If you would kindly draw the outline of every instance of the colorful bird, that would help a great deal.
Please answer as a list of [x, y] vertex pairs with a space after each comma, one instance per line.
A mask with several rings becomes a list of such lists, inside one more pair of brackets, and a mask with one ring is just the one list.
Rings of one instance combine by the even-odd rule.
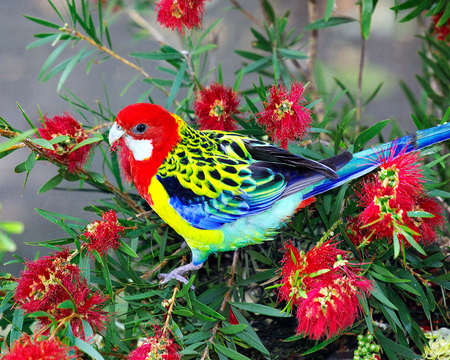
[[[164, 283], [173, 278], [186, 283], [185, 273], [202, 267], [209, 255], [221, 251], [228, 251], [272, 239], [280, 228], [298, 209], [311, 202], [313, 197], [368, 173], [376, 168], [376, 154], [390, 149], [393, 143], [388, 143], [354, 154], [346, 152], [318, 162], [294, 155], [273, 145], [238, 134], [218, 131], [197, 131], [188, 126], [181, 118], [154, 104], [138, 103], [126, 107], [119, 112], [109, 134], [109, 141], [111, 145], [123, 137], [130, 152], [129, 158], [132, 178], [137, 190], [160, 217], [185, 239], [192, 252], [192, 263], [180, 267], [167, 274], [160, 274]], [[450, 138], [450, 123], [434, 128], [423, 130], [396, 140], [397, 146], [391, 149], [399, 152], [407, 145], [407, 153]]]

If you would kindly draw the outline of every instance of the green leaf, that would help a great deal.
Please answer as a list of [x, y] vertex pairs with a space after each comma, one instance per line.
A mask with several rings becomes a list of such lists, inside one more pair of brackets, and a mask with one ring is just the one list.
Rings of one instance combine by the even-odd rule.
[[217, 48], [217, 45], [215, 44], [208, 44], [203, 46], [202, 46], [196, 49], [190, 53], [190, 56], [193, 57], [197, 55], [199, 55], [203, 53], [211, 50]]
[[324, 16], [324, 20], [325, 22], [329, 21], [330, 18], [335, 4], [335, 0], [327, 0], [327, 2]]
[[36, 155], [33, 153], [31, 153], [27, 158], [27, 160], [25, 162], [25, 170], [28, 172], [30, 172], [33, 168], [36, 162]]
[[99, 183], [103, 183], [105, 182], [105, 178], [104, 175], [91, 171], [86, 171], [86, 172], [94, 181]]
[[31, 142], [37, 145], [42, 147], [43, 148], [54, 151], [55, 150], [52, 144], [48, 140], [44, 139], [31, 139]]
[[247, 51], [241, 50], [234, 50], [235, 53], [247, 59], [255, 61], [260, 59], [265, 57], [264, 56], [259, 54]]
[[191, 299], [191, 301], [192, 305], [195, 310], [199, 310], [204, 313], [210, 315], [215, 318], [222, 320], [225, 320], [225, 318], [219, 313], [212, 309], [206, 305], [202, 303], [197, 300], [193, 299]]
[[234, 90], [232, 91], [238, 92], [241, 81], [244, 74], [244, 72], [242, 68], [238, 73], [234, 84], [232, 89]]
[[341, 336], [340, 334], [339, 336], [323, 341], [313, 347], [301, 355], [304, 356], [313, 353], [323, 348], [329, 344], [333, 342]]
[[247, 328], [247, 325], [243, 324], [239, 324], [235, 325], [231, 325], [226, 327], [222, 327], [218, 329], [218, 330], [224, 334], [230, 335], [231, 334], [235, 334], [242, 331]]
[[380, 82], [380, 83], [375, 89], [373, 92], [364, 103], [364, 106], [368, 105], [376, 96], [380, 90], [383, 84], [383, 82]]
[[291, 316], [277, 309], [267, 306], [259, 304], [251, 303], [244, 303], [234, 302], [229, 304], [233, 306], [247, 311], [249, 311], [254, 313], [258, 313], [262, 315], [277, 317], [289, 317]]
[[268, 0], [263, 0], [262, 4], [264, 11], [268, 18], [271, 23], [274, 24], [276, 20], [275, 12], [272, 6]]
[[75, 311], [76, 311], [76, 307], [72, 300], [67, 300], [63, 302], [59, 304], [58, 304], [57, 308], [62, 309], [71, 309]]
[[407, 15], [400, 20], [400, 22], [405, 22], [409, 21], [413, 19], [423, 12], [426, 9], [430, 6], [433, 0], [422, 0], [416, 8]]
[[372, 290], [371, 295], [379, 301], [384, 305], [391, 308], [391, 309], [398, 310], [393, 303], [388, 300], [385, 295], [382, 291], [377, 282], [375, 282], [375, 285]]
[[184, 285], [182, 289], [178, 292], [176, 296], [177, 298], [184, 297], [189, 291], [190, 290], [193, 283], [195, 279], [195, 275], [192, 275], [187, 284]]
[[70, 42], [69, 41], [65, 41], [65, 42], [58, 46], [49, 56], [42, 66], [42, 67], [38, 75], [38, 81], [41, 81], [42, 78], [47, 71], [53, 63], [59, 56], [67, 46]]
[[263, 255], [257, 252], [250, 249], [245, 248], [244, 250], [253, 258], [258, 261], [259, 261], [267, 265], [272, 265], [272, 261]]
[[14, 313], [12, 321], [12, 326], [10, 334], [10, 346], [11, 344], [11, 347], [15, 340], [17, 340], [21, 335], [21, 333], [24, 321], [24, 311], [20, 308], [15, 308]]
[[303, 28], [303, 31], [308, 31], [320, 29], [335, 26], [352, 22], [356, 22], [356, 19], [345, 17], [330, 17], [327, 22], [325, 19], [319, 19], [314, 22], [309, 24]]
[[289, 49], [277, 48], [277, 52], [282, 56], [291, 59], [301, 59], [299, 60], [307, 59], [309, 58], [307, 54], [305, 53], [306, 52]]
[[55, 188], [57, 186], [62, 182], [63, 178], [60, 174], [57, 174], [57, 175], [53, 177], [49, 180], [39, 189], [37, 193], [39, 194], [44, 193]]
[[152, 60], [171, 60], [184, 58], [184, 55], [178, 52], [163, 53], [159, 52], [139, 52], [137, 53], [131, 53], [130, 56], [143, 59]]
[[396, 354], [400, 356], [403, 356], [409, 359], [422, 359], [422, 357], [414, 354], [414, 352], [410, 349], [403, 346], [391, 340], [386, 338], [382, 333], [381, 331], [377, 331], [374, 335], [375, 337], [383, 348], [384, 349], [388, 349], [392, 351]]
[[236, 360], [250, 360], [249, 358], [241, 354], [240, 354], [234, 350], [227, 348], [219, 344], [215, 343], [214, 342], [214, 346], [216, 349], [218, 351], [231, 359]]
[[96, 360], [104, 360], [104, 357], [91, 345], [80, 339], [81, 338], [74, 337], [73, 340], [73, 344], [80, 350], [91, 357]]
[[406, 214], [410, 217], [427, 218], [431, 218], [436, 217], [432, 214], [424, 211], [410, 211]]
[[50, 22], [45, 20], [33, 17], [26, 15], [23, 16], [28, 19], [41, 25], [57, 29], [59, 30], [61, 27], [61, 26]]
[[166, 108], [169, 108], [172, 103], [174, 100], [179, 90], [183, 80], [185, 73], [187, 65], [186, 61], [183, 61], [181, 65], [178, 73], [175, 79], [166, 102]]
[[78, 53], [78, 54], [72, 57], [62, 73], [57, 86], [57, 92], [59, 92], [65, 81], [78, 62], [81, 60], [83, 55], [88, 47], [87, 45], [81, 49]]
[[236, 337], [240, 339], [250, 346], [254, 348], [262, 353], [266, 355], [270, 355], [270, 352], [266, 349], [262, 343], [258, 337], [258, 339], [254, 337], [249, 333], [244, 331], [236, 334]]
[[368, 40], [370, 33], [371, 19], [374, 8], [373, 7], [373, 0], [361, 0], [361, 31], [363, 36], [365, 40]]
[[377, 123], [359, 134], [355, 140], [354, 145], [354, 152], [356, 152], [360, 151], [365, 144], [370, 140], [380, 133], [387, 125], [390, 121], [390, 119], [386, 119]]
[[272, 58], [270, 55], [269, 57], [265, 57], [254, 62], [248, 65], [243, 68], [244, 73], [247, 74], [256, 71], [260, 70], [268, 66], [269, 62], [271, 62]]
[[102, 134], [98, 133], [93, 133], [92, 136], [84, 140], [77, 144], [70, 150], [69, 154], [86, 145], [104, 140]]
[[139, 257], [133, 249], [132, 249], [121, 239], [119, 239], [120, 244], [121, 244], [118, 249], [120, 251], [121, 251], [126, 254], [132, 257], [137, 258]]

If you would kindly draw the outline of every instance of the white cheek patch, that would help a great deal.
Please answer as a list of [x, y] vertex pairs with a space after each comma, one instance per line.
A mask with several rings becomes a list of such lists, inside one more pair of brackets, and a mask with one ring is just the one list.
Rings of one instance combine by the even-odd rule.
[[152, 141], [150, 140], [136, 140], [129, 136], [125, 136], [125, 141], [128, 147], [132, 153], [135, 160], [140, 161], [146, 160], [147, 159], [151, 157], [153, 149]]

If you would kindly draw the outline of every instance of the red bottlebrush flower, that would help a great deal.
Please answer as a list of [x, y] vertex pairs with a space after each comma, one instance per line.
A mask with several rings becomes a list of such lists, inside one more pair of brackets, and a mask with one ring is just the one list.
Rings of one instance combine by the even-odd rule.
[[437, 34], [437, 39], [441, 41], [444, 41], [448, 39], [448, 35], [450, 34], [450, 20], [449, 20], [444, 24], [438, 27], [437, 25], [441, 19], [444, 12], [442, 12], [432, 16], [432, 19], [434, 23], [434, 33]]
[[69, 276], [80, 277], [80, 269], [66, 260], [70, 255], [68, 250], [64, 249], [58, 253], [42, 257], [35, 261], [26, 263], [26, 269], [21, 272], [21, 276], [16, 289], [15, 297], [18, 304], [25, 312], [30, 313], [41, 310], [46, 311], [54, 306], [54, 301], [64, 295], [65, 292], [59, 283]]
[[76, 167], [82, 167], [87, 160], [92, 145], [90, 144], [81, 147], [70, 153], [73, 147], [89, 137], [85, 132], [80, 124], [71, 116], [67, 113], [63, 116], [56, 115], [51, 119], [44, 115], [44, 123], [43, 127], [38, 129], [39, 134], [43, 139], [50, 140], [61, 135], [70, 137], [67, 140], [53, 145], [54, 146], [54, 150], [43, 149], [48, 155], [68, 165], [68, 169], [70, 172], [74, 172]]
[[[84, 336], [82, 320], [86, 321], [96, 333], [103, 330], [107, 319], [107, 313], [101, 309], [108, 298], [102, 294], [94, 292], [88, 285], [86, 280], [82, 278], [79, 267], [68, 262], [69, 250], [64, 250], [50, 256], [43, 257], [33, 262], [28, 262], [25, 269], [21, 274], [16, 291], [15, 297], [17, 305], [27, 313], [42, 311], [46, 312], [55, 318], [58, 322], [71, 316], [71, 323], [74, 334]], [[72, 300], [76, 306], [76, 310], [59, 308], [58, 305], [67, 300]], [[51, 320], [46, 316], [38, 318], [42, 326], [50, 324]]]
[[281, 147], [287, 149], [288, 142], [297, 138], [302, 138], [306, 133], [312, 121], [311, 114], [311, 110], [305, 108], [302, 104], [304, 100], [304, 92], [305, 88], [304, 84], [294, 81], [289, 92], [283, 84], [277, 86], [275, 85], [269, 90], [270, 94], [269, 102], [265, 106], [264, 112], [259, 113], [258, 122], [265, 127], [267, 131], [275, 141], [280, 142]]
[[124, 227], [119, 225], [118, 222], [116, 213], [112, 210], [102, 213], [102, 221], [97, 220], [87, 226], [84, 235], [89, 242], [87, 246], [89, 252], [96, 250], [102, 257], [110, 249], [117, 250], [121, 245], [119, 241], [120, 237], [124, 235]]
[[178, 353], [180, 348], [173, 340], [168, 338], [167, 335], [162, 332], [160, 328], [155, 327], [155, 332], [153, 337], [149, 337], [143, 344], [129, 354], [127, 360], [144, 360], [151, 359], [174, 360], [178, 360], [182, 357]]
[[198, 118], [198, 122], [201, 130], [233, 131], [237, 129], [237, 125], [231, 116], [233, 114], [239, 114], [238, 108], [240, 100], [238, 94], [233, 91], [231, 87], [227, 87], [221, 84], [213, 83], [208, 87], [203, 89], [198, 92], [195, 100], [194, 107], [195, 113]]
[[285, 243], [285, 248], [286, 252], [282, 260], [283, 266], [281, 269], [281, 281], [283, 285], [279, 290], [279, 298], [283, 300], [290, 301], [295, 305], [301, 302], [307, 291], [314, 287], [314, 283], [317, 282], [318, 277], [314, 275], [323, 271], [322, 278], [332, 269], [339, 256], [345, 256], [345, 252], [341, 250], [337, 249], [336, 245], [329, 241], [313, 248], [307, 254], [300, 252], [290, 241]]
[[297, 334], [304, 334], [315, 340], [325, 337], [331, 338], [352, 325], [361, 312], [362, 308], [357, 296], [369, 296], [372, 286], [370, 281], [361, 277], [351, 278], [343, 276], [332, 280], [326, 279], [317, 284], [312, 290], [308, 292], [307, 298], [300, 303], [297, 309], [297, 317], [298, 321]]
[[52, 338], [40, 340], [33, 339], [28, 335], [25, 334], [15, 341], [9, 352], [1, 357], [4, 360], [24, 360], [28, 359], [39, 360], [64, 360], [75, 359], [75, 355], [69, 355], [69, 351], [73, 349], [66, 346], [58, 340]]
[[290, 242], [285, 243], [286, 252], [282, 260], [281, 279], [282, 285], [279, 289], [278, 297], [297, 307], [297, 316], [299, 323], [296, 333], [302, 333], [316, 339], [326, 336], [331, 337], [353, 324], [361, 309], [358, 297], [369, 296], [372, 286], [372, 282], [356, 274], [360, 269], [349, 265], [346, 251], [337, 249], [337, 244], [330, 240], [316, 246], [306, 254], [297, 250]]
[[[424, 192], [423, 184], [425, 180], [422, 172], [420, 162], [422, 159], [418, 152], [414, 152], [406, 153], [406, 145], [402, 149], [398, 149], [398, 143], [394, 142], [390, 149], [379, 153], [376, 161], [380, 169], [376, 175], [379, 186], [387, 190], [391, 189], [395, 190], [395, 198], [399, 201], [407, 201], [413, 197], [420, 195]], [[388, 195], [388, 193], [383, 193], [383, 195]]]
[[445, 220], [443, 215], [444, 211], [441, 205], [435, 200], [427, 196], [423, 196], [418, 199], [416, 206], [414, 210], [427, 212], [435, 216], [430, 218], [419, 217], [415, 217], [413, 220], [418, 223], [417, 226], [421, 236], [414, 240], [421, 242], [420, 243], [425, 246], [428, 246], [434, 243], [437, 239], [439, 229], [443, 230], [442, 229], [445, 223]]
[[191, 29], [200, 25], [202, 20], [205, 9], [205, 0], [160, 0], [157, 4], [155, 11], [158, 10], [157, 20], [162, 26], [174, 30], [176, 27], [182, 35], [184, 32], [184, 27]]

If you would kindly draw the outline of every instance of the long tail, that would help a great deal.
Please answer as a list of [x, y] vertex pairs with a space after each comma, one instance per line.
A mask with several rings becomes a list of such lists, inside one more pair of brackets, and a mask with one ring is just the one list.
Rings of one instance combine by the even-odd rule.
[[353, 159], [338, 171], [339, 179], [331, 180], [327, 178], [303, 190], [303, 200], [304, 200], [332, 189], [340, 186], [350, 181], [360, 177], [370, 172], [378, 167], [376, 160], [383, 153], [388, 153], [395, 150], [395, 155], [403, 151], [406, 145], [406, 153], [412, 152], [437, 143], [450, 139], [450, 122], [436, 127], [418, 131], [411, 135], [406, 136], [391, 142], [384, 144], [353, 154]]

